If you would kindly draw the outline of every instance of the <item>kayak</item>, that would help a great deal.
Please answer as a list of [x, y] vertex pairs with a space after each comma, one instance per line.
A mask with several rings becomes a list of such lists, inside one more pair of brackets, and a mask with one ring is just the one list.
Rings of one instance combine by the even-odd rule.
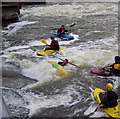
[[111, 71], [107, 70], [101, 69], [99, 70], [93, 70], [89, 71], [93, 74], [94, 74], [102, 76], [120, 76], [120, 74], [113, 74]]
[[61, 67], [58, 63], [51, 61], [47, 61], [52, 64], [53, 67], [57, 69], [57, 73], [61, 76], [65, 75], [68, 76], [68, 75], [62, 67], [62, 65]]
[[[75, 38], [69, 34], [61, 34], [59, 37], [63, 40], [73, 40]], [[56, 37], [57, 35], [58, 37], [57, 32], [54, 32], [53, 33]]]
[[[48, 54], [48, 55], [56, 52], [54, 51], [56, 50], [46, 50], [46, 52], [44, 47], [43, 50], [38, 52], [37, 51], [37, 55], [42, 56]], [[66, 48], [65, 46], [61, 47], [60, 45], [60, 50], [58, 51], [60, 51]]]
[[[112, 108], [102, 108], [104, 112], [108, 114], [110, 116], [114, 118], [120, 118], [120, 103], [117, 99], [117, 104], [118, 102], [117, 106], [116, 106]], [[99, 88], [96, 88], [93, 93], [94, 98], [97, 102], [99, 105], [101, 102], [100, 96], [101, 97], [99, 94], [102, 94], [100, 95], [104, 94], [105, 91]]]

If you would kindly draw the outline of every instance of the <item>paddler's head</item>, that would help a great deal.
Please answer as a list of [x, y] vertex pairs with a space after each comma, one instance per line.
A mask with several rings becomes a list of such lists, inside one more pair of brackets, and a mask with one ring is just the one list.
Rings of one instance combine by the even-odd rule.
[[67, 65], [68, 61], [66, 58], [63, 62], [64, 62], [65, 65], [66, 63]]
[[112, 91], [113, 87], [114, 86], [110, 83], [108, 83], [106, 87], [107, 91]]
[[64, 24], [60, 26], [62, 27], [60, 28], [64, 28]]
[[115, 60], [116, 63], [120, 62], [120, 57], [119, 56], [115, 56], [114, 60]]
[[50, 37], [53, 42], [55, 40], [53, 36]]

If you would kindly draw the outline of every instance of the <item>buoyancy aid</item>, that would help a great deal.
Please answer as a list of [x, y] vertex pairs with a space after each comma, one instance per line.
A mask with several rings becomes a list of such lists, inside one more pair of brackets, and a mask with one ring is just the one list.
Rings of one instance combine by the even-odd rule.
[[64, 31], [65, 33], [65, 29], [63, 28], [61, 28], [63, 33]]
[[50, 45], [51, 49], [54, 50], [58, 50], [59, 52], [59, 46], [58, 41], [54, 40], [53, 40]]
[[114, 64], [114, 69], [120, 70], [120, 64]]
[[113, 72], [111, 73], [120, 73], [120, 63], [114, 63], [114, 64], [109, 66], [112, 67], [109, 69]]

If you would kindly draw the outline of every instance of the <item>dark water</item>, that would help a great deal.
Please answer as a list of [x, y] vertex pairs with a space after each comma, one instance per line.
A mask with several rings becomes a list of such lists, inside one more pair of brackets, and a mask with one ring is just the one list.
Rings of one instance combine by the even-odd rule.
[[[56, 117], [85, 117], [84, 112], [86, 111], [93, 101], [92, 93], [95, 88], [100, 88], [105, 90], [106, 84], [111, 81], [114, 85], [114, 90], [118, 93], [118, 86], [120, 83], [118, 77], [107, 77], [97, 76], [90, 73], [90, 69], [98, 69], [114, 62], [114, 56], [118, 55], [118, 4], [112, 3], [74, 3], [72, 4], [67, 4], [63, 5], [57, 4], [42, 6], [35, 6], [23, 7], [20, 12], [21, 12], [19, 22], [13, 23], [3, 28], [2, 33], [2, 49], [1, 51], [2, 63], [1, 67], [2, 71], [2, 76], [3, 96], [10, 110], [11, 114], [15, 117], [35, 116]], [[55, 31], [62, 25], [60, 24], [64, 24], [69, 31], [76, 39], [69, 41], [62, 41], [58, 38], [56, 38], [61, 46], [66, 46], [67, 48], [62, 51], [62, 55], [55, 54], [47, 56], [37, 56], [36, 52], [41, 50], [46, 46], [41, 43], [41, 39], [45, 39], [50, 44], [50, 37], [53, 31]], [[47, 61], [49, 60], [57, 62], [59, 61], [59, 57], [63, 59], [67, 58], [71, 62], [81, 67], [77, 68], [69, 64], [63, 69], [68, 73], [69, 77], [62, 77], [57, 75], [56, 70]], [[98, 116], [103, 117], [107, 115], [100, 112]], [[74, 23], [77, 24], [71, 28], [69, 26]]]

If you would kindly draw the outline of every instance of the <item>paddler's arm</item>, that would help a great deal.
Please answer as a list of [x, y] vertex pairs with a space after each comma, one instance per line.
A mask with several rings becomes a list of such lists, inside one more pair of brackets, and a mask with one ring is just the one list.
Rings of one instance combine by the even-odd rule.
[[108, 67], [104, 67], [101, 69], [106, 70], [110, 70], [111, 69], [111, 65], [106, 66]]
[[68, 30], [65, 30], [64, 33], [67, 34], [68, 34]]
[[98, 105], [97, 104], [97, 108], [100, 108], [102, 106]]
[[57, 34], [59, 36], [61, 32], [61, 29], [58, 29]]
[[114, 68], [114, 64], [110, 65], [109, 64], [108, 69], [110, 69], [110, 70]]
[[110, 65], [109, 66], [110, 69], [114, 69], [114, 64]]
[[97, 107], [100, 108], [108, 108], [108, 106], [109, 102], [107, 100], [106, 102], [105, 100], [104, 105], [102, 101]]
[[107, 97], [106, 95], [107, 95], [105, 91], [103, 100], [101, 100], [100, 104], [96, 107], [101, 108], [105, 107], [104, 106], [103, 102], [104, 104], [106, 102], [107, 104], [107, 99], [106, 101]]
[[102, 108], [104, 106], [101, 106], [102, 102], [98, 105], [97, 106], [98, 108]]

